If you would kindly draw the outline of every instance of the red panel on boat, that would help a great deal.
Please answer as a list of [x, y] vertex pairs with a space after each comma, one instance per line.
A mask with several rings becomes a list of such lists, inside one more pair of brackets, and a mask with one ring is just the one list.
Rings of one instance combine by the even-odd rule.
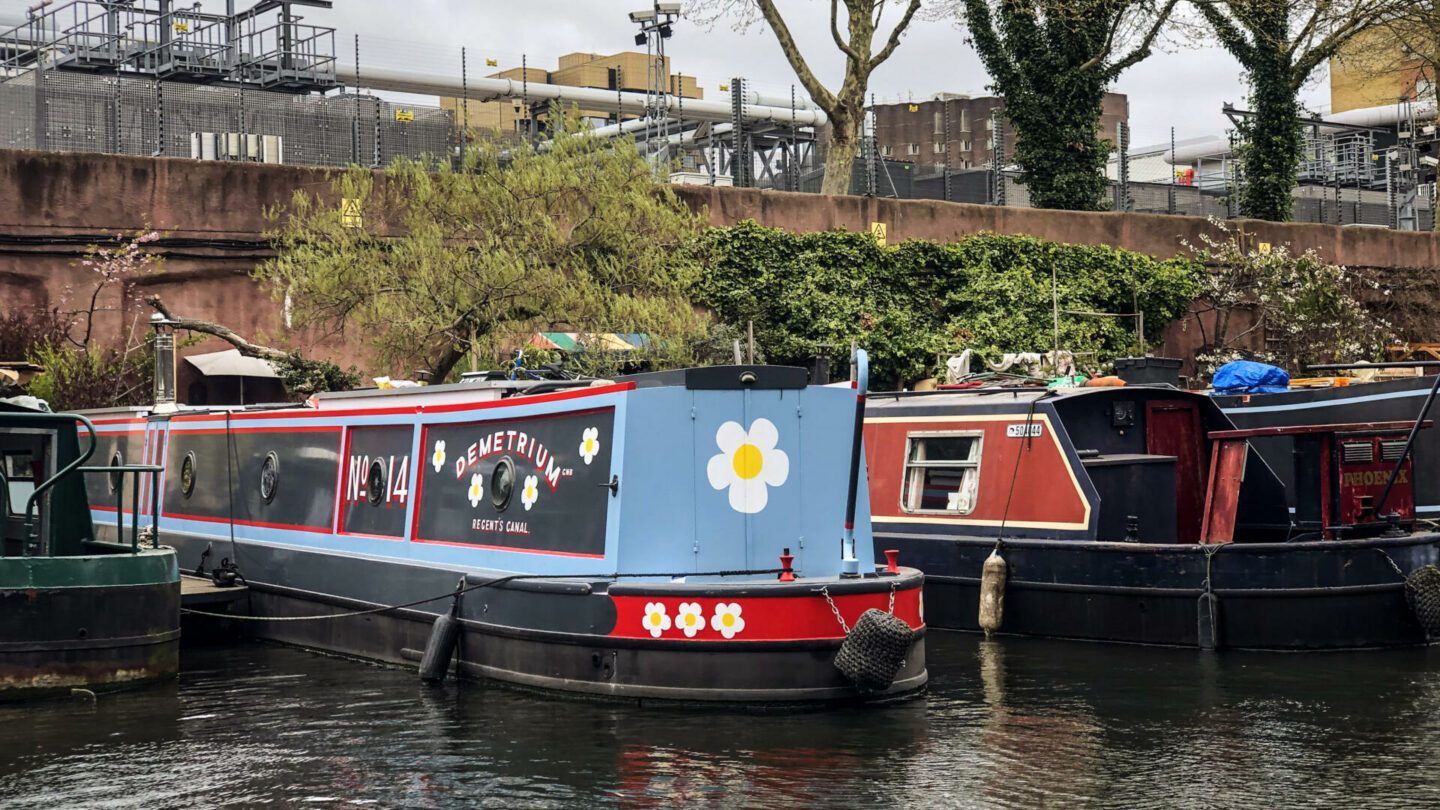
[[1204, 438], [1198, 407], [1193, 401], [1148, 401], [1146, 405], [1146, 453], [1175, 457], [1176, 517], [1176, 542], [1193, 543], [1199, 540], [1202, 526], [1208, 466], [1204, 448]]

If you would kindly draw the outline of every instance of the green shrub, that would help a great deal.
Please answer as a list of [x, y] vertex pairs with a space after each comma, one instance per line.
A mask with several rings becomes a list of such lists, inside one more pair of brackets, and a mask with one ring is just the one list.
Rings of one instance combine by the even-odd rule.
[[[794, 235], [748, 222], [708, 231], [701, 238], [704, 256], [702, 273], [694, 289], [697, 302], [712, 309], [721, 322], [738, 326], [754, 321], [757, 346], [772, 363], [798, 364], [823, 351], [838, 359], [847, 356], [852, 340], [869, 351], [877, 386], [899, 386], [936, 373], [936, 353], [974, 349], [981, 356], [997, 361], [1003, 352], [1046, 351], [1054, 346], [1054, 302], [1063, 310], [1115, 313], [1144, 312], [1147, 343], [1157, 342], [1168, 323], [1185, 315], [1199, 291], [1198, 264], [1182, 259], [1162, 261], [1111, 247], [1067, 245], [1024, 236], [974, 235], [948, 245], [913, 239], [883, 248], [870, 235], [840, 230]], [[1060, 348], [1081, 353], [1094, 365], [1137, 351], [1133, 319], [1060, 315]], [[1058, 295], [1052, 293], [1052, 270]]]

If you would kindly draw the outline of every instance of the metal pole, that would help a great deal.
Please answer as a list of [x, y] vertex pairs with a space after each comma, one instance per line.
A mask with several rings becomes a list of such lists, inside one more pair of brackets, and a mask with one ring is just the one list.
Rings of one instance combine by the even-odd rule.
[[1175, 136], [1175, 129], [1172, 125], [1170, 129], [1170, 164], [1171, 168], [1170, 175], [1170, 181], [1167, 212], [1173, 216], [1176, 212], [1177, 204], [1176, 178], [1177, 170], [1177, 166], [1175, 158], [1176, 151]]
[[466, 48], [462, 47], [461, 51], [462, 63], [462, 100], [461, 104], [462, 120], [459, 130], [459, 154], [461, 166], [464, 166], [466, 154], [466, 142], [468, 138], [468, 77]]

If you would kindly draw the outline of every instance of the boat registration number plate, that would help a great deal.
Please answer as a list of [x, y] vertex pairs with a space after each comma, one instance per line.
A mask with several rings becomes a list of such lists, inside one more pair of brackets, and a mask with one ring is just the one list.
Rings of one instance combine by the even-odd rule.
[[1027, 423], [1007, 424], [1007, 437], [1013, 438], [1038, 437], [1042, 435], [1043, 423], [1036, 422]]

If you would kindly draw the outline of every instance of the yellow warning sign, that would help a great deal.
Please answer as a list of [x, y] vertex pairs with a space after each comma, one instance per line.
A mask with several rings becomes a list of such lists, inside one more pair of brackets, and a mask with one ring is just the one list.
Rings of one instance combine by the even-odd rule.
[[189, 24], [185, 22], [175, 22], [173, 25], [174, 30], [179, 33], [187, 33], [189, 30]]
[[494, 67], [498, 65], [498, 59], [487, 58], [485, 61], [485, 65]]
[[363, 227], [363, 219], [360, 202], [359, 198], [342, 198], [341, 212], [342, 224], [344, 227], [355, 228], [359, 228]]
[[908, 104], [908, 112], [914, 113], [919, 111], [918, 105], [914, 104]]
[[1271, 253], [1272, 247], [1270, 243], [1266, 242], [1260, 242], [1257, 246], [1257, 252], [1263, 255], [1267, 255]]
[[878, 245], [882, 246], [886, 246], [887, 231], [887, 227], [885, 223], [879, 222], [871, 222], [870, 229], [871, 234], [875, 239]]
[[413, 111], [396, 109], [394, 115], [395, 122], [412, 122], [414, 119], [414, 115]]

